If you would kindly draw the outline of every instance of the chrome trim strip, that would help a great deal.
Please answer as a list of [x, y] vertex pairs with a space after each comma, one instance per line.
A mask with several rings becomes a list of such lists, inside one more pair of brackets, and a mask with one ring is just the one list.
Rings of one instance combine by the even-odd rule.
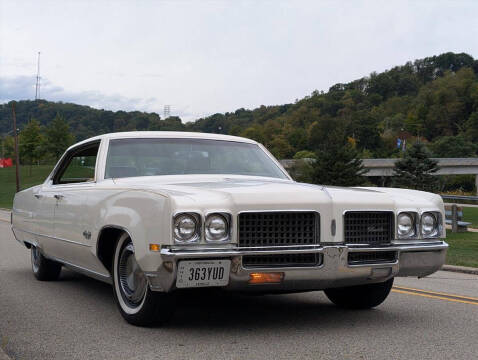
[[394, 214], [396, 214], [396, 211], [392, 209], [385, 209], [367, 208], [359, 208], [357, 209], [349, 209], [343, 210], [342, 215], [344, 215], [348, 212], [390, 212]]
[[111, 284], [111, 278], [110, 274], [106, 275], [98, 272], [78, 265], [73, 264], [62, 259], [56, 257], [50, 256], [43, 254], [45, 257], [49, 259], [60, 263], [74, 271], [76, 271], [84, 274], [94, 278], [108, 283]]
[[272, 212], [313, 212], [319, 214], [318, 210], [312, 209], [273, 209], [271, 210], [244, 210], [237, 213], [237, 215], [244, 213], [253, 213]]
[[87, 247], [91, 247], [91, 245], [89, 244], [85, 244], [78, 242], [66, 239], [55, 237], [38, 233], [35, 233], [27, 230], [19, 229], [12, 227], [12, 229], [13, 229], [25, 232], [31, 235], [44, 237], [49, 238], [54, 240], [58, 240], [69, 243], [81, 246]]
[[316, 245], [312, 246], [280, 247], [241, 248], [221, 249], [209, 249], [187, 250], [181, 250], [177, 251], [167, 248], [162, 248], [160, 253], [166, 260], [201, 257], [224, 257], [248, 255], [286, 254], [307, 253], [323, 253], [325, 248], [335, 248], [341, 251], [358, 252], [369, 252], [392, 251], [404, 252], [425, 251], [440, 251], [449, 248], [445, 241], [426, 244], [421, 244], [395, 245], [380, 247], [362, 247], [356, 248], [347, 246], [342, 244], [338, 245], [324, 246]]

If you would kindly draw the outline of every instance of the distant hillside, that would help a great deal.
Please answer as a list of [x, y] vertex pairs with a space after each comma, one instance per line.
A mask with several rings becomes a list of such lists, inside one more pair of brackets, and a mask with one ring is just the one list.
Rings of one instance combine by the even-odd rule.
[[[279, 158], [301, 157], [307, 151], [315, 151], [331, 131], [343, 130], [345, 140], [355, 145], [363, 157], [383, 157], [398, 156], [397, 138], [412, 140], [418, 135], [425, 141], [436, 156], [477, 156], [478, 145], [478, 61], [466, 54], [447, 53], [418, 60], [344, 84], [336, 84], [326, 92], [315, 91], [310, 95], [292, 104], [259, 107], [253, 110], [239, 109], [233, 112], [213, 115], [184, 125], [176, 116], [162, 121], [157, 113], [152, 113], [96, 110], [87, 106], [64, 103], [54, 103], [46, 101], [21, 101], [16, 104], [18, 122], [21, 128], [32, 116], [46, 126], [59, 112], [64, 116], [77, 140], [107, 132], [135, 130], [166, 130], [214, 132], [245, 136], [262, 142]], [[9, 131], [11, 127], [11, 109], [8, 103], [0, 106], [0, 133]]]

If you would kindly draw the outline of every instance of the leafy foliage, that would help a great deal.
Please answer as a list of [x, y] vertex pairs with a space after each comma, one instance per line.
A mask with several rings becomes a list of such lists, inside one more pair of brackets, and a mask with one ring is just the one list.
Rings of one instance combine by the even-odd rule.
[[[261, 106], [253, 110], [241, 108], [233, 112], [219, 113], [184, 124], [178, 116], [162, 120], [157, 113], [114, 111], [100, 110], [68, 103], [55, 103], [42, 100], [16, 102], [18, 126], [23, 129], [33, 117], [38, 120], [41, 127], [48, 127], [58, 114], [65, 120], [77, 141], [107, 132], [142, 130], [196, 131], [228, 134], [248, 137], [263, 143], [278, 158], [291, 158], [304, 152], [315, 153], [321, 150], [329, 137], [338, 129], [361, 156], [372, 157], [399, 157], [401, 152], [397, 148], [397, 138], [411, 140], [417, 137], [428, 144], [435, 154], [448, 157], [457, 156], [476, 156], [477, 148], [469, 145], [478, 143], [478, 61], [463, 53], [457, 54], [452, 52], [417, 60], [347, 83], [334, 84], [327, 92], [317, 91], [291, 104], [268, 106]], [[0, 133], [7, 133], [11, 128], [11, 104], [0, 104]], [[450, 146], [455, 140], [461, 145], [457, 148]], [[63, 141], [62, 146], [66, 146], [69, 141]]]
[[[27, 163], [31, 165], [37, 162], [44, 156], [45, 150], [44, 148], [45, 142], [44, 138], [40, 131], [40, 123], [33, 118], [23, 129], [19, 136], [19, 151], [22, 164], [23, 163]], [[31, 173], [31, 166], [30, 171]]]
[[70, 132], [68, 124], [63, 117], [59, 114], [57, 114], [51, 123], [47, 126], [46, 131], [46, 150], [54, 156], [55, 160], [59, 159], [65, 150], [67, 148], [74, 143], [74, 137]]
[[478, 148], [478, 145], [472, 142], [466, 138], [462, 135], [456, 136], [446, 136], [437, 138], [430, 147], [432, 152], [435, 157], [471, 157], [475, 156]]

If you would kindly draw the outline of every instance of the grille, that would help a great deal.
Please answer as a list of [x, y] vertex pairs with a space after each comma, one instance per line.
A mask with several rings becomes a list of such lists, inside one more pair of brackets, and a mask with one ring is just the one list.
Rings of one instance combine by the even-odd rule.
[[392, 212], [347, 212], [344, 217], [345, 235], [345, 242], [349, 244], [367, 244], [371, 245], [388, 244], [392, 240], [394, 232], [394, 222], [393, 220], [394, 216]]
[[314, 253], [303, 253], [301, 254], [294, 254], [260, 255], [251, 255], [243, 256], [242, 261], [244, 267], [250, 268], [273, 267], [296, 267], [315, 266], [320, 265], [321, 261], [321, 255]]
[[263, 212], [257, 213], [243, 213], [239, 215], [238, 227], [239, 231], [239, 246], [244, 247], [271, 246], [298, 245], [305, 245], [316, 244], [319, 240], [319, 223], [318, 214], [314, 212]]
[[381, 263], [396, 262], [396, 252], [392, 251], [382, 251], [380, 252], [352, 252], [348, 254], [348, 264], [368, 264]]

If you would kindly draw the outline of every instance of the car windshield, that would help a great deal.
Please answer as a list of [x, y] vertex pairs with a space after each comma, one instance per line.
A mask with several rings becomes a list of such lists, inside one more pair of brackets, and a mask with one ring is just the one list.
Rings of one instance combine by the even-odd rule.
[[141, 139], [115, 139], [110, 141], [106, 163], [105, 178], [119, 178], [144, 176], [193, 174], [226, 174], [259, 176], [286, 179], [288, 178], [275, 163], [257, 144], [218, 140], [196, 139], [169, 139], [143, 138]]

